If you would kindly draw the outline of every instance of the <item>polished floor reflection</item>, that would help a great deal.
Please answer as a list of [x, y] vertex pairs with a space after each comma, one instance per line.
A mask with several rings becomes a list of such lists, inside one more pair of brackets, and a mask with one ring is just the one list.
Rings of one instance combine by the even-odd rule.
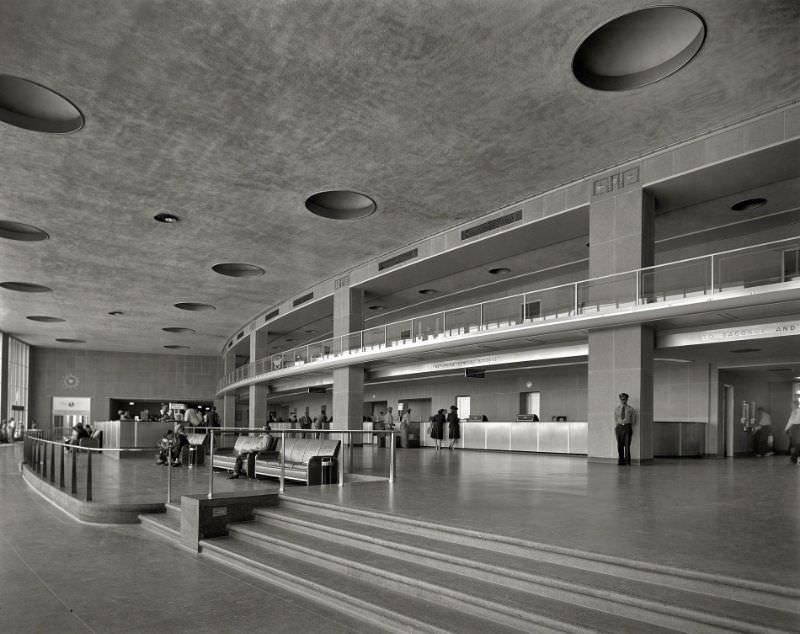
[[[350, 458], [354, 474], [343, 487], [287, 485], [287, 496], [316, 499], [570, 548], [791, 587], [800, 590], [800, 469], [783, 456], [729, 460], [662, 460], [645, 467], [591, 464], [579, 457], [418, 449], [397, 451], [397, 482], [387, 482], [388, 450], [368, 447], [354, 449]], [[171, 545], [137, 526], [98, 526], [75, 522], [27, 487], [19, 474], [20, 444], [0, 447], [0, 583], [4, 597], [0, 602], [0, 631], [61, 632], [230, 631], [243, 629], [256, 632], [313, 631], [322, 620], [329, 632], [376, 631], [372, 628], [273, 587], [235, 579], [227, 570]], [[149, 460], [98, 461], [95, 501], [104, 502], [164, 500], [166, 470]], [[207, 492], [209, 474], [206, 467], [174, 470], [172, 494]], [[275, 481], [227, 480], [223, 474], [214, 478], [215, 491], [276, 488]]]

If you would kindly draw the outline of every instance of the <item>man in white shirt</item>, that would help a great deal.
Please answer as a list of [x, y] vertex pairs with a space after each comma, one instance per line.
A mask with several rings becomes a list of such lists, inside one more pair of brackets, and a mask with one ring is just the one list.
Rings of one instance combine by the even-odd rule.
[[637, 413], [635, 409], [628, 404], [629, 395], [623, 392], [619, 394], [620, 404], [616, 407], [614, 412], [615, 428], [615, 434], [617, 442], [618, 452], [618, 465], [631, 465], [630, 448], [633, 432], [633, 427], [637, 421]]

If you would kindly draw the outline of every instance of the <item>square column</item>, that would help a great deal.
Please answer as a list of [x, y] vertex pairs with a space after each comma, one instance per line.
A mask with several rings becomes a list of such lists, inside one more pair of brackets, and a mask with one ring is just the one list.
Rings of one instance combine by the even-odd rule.
[[[364, 372], [361, 364], [333, 370], [333, 418], [332, 429], [363, 429], [363, 396]], [[343, 284], [334, 293], [333, 331], [334, 337], [363, 329], [363, 292], [359, 289], [352, 289]], [[360, 438], [354, 439], [359, 442]]]
[[[589, 330], [588, 400], [588, 461], [616, 463], [618, 458], [615, 433], [614, 411], [619, 402], [618, 393], [629, 393], [629, 404], [638, 411], [638, 423], [634, 426], [631, 447], [632, 462], [636, 465], [652, 461], [653, 374], [654, 334], [650, 327], [642, 325], [628, 325]], [[652, 265], [654, 260], [654, 198], [637, 184], [612, 177], [607, 182], [616, 184], [617, 189], [604, 190], [592, 197], [590, 212], [590, 250], [589, 277], [594, 278], [632, 270]], [[632, 276], [608, 286], [623, 296], [632, 297], [636, 282]], [[625, 173], [638, 175], [638, 171], [634, 168]]]
[[253, 429], [262, 428], [266, 424], [267, 418], [267, 398], [268, 389], [267, 385], [262, 383], [249, 386], [248, 428]]

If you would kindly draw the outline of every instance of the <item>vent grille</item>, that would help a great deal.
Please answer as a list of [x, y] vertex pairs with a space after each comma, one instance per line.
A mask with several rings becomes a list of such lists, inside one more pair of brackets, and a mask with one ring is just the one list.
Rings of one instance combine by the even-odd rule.
[[264, 320], [266, 322], [275, 317], [279, 314], [279, 309], [275, 309], [269, 313], [265, 315]]
[[461, 240], [465, 240], [487, 232], [521, 220], [522, 218], [522, 210], [520, 209], [504, 216], [497, 217], [482, 224], [466, 229], [461, 232]]
[[314, 295], [313, 292], [312, 292], [293, 300], [293, 307], [296, 307], [312, 299], [313, 299]]
[[395, 256], [379, 263], [378, 266], [379, 271], [395, 266], [401, 263], [417, 257], [418, 255], [418, 250], [416, 248]]

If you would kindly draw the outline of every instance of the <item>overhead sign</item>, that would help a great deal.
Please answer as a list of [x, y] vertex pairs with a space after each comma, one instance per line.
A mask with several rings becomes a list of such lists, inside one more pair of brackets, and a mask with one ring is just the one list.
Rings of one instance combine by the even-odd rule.
[[91, 411], [91, 397], [53, 397], [53, 413], [60, 413], [66, 412], [70, 413], [87, 413]]
[[800, 335], [800, 321], [794, 321], [774, 322], [761, 324], [747, 325], [725, 328], [679, 333], [666, 333], [658, 337], [657, 347], [661, 348], [725, 342], [756, 339], [760, 339]]

